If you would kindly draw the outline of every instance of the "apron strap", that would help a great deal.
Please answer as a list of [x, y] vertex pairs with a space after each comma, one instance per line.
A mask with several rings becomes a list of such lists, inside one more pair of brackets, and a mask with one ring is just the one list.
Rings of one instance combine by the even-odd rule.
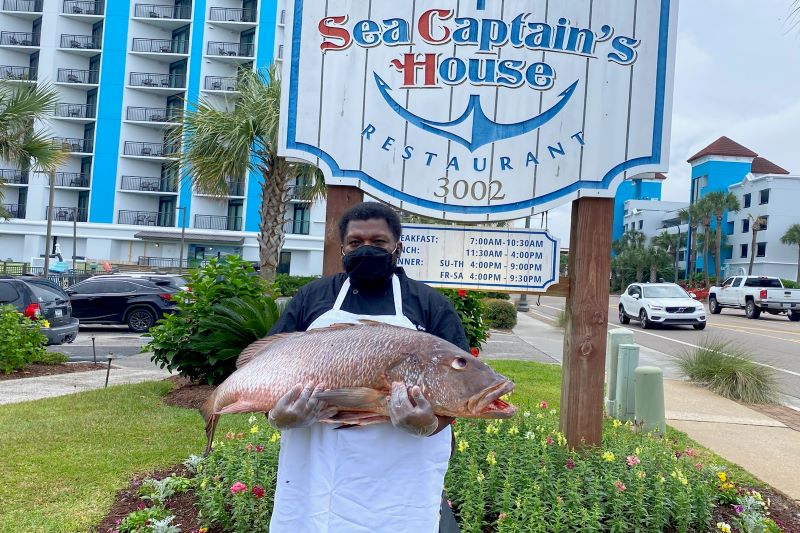
[[338, 294], [334, 304], [332, 310], [337, 311], [341, 310], [341, 306], [342, 306], [345, 298], [351, 286], [349, 279], [347, 277], [341, 289]]
[[399, 279], [397, 275], [393, 275], [392, 280], [393, 295], [394, 299], [395, 312], [395, 316], [403, 316], [402, 305], [402, 298], [400, 286]]

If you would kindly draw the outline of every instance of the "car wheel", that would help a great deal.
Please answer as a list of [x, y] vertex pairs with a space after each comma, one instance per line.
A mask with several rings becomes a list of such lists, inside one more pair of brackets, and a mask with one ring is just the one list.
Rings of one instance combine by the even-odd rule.
[[800, 312], [795, 311], [791, 311], [789, 315], [789, 320], [795, 322], [800, 322]]
[[639, 319], [641, 326], [643, 329], [647, 329], [651, 327], [652, 325], [647, 316], [645, 309], [641, 309], [640, 313], [639, 314]]
[[709, 309], [712, 314], [720, 314], [721, 312], [721, 307], [714, 296], [709, 297]]
[[621, 324], [626, 325], [630, 323], [630, 319], [625, 312], [624, 308], [621, 304], [619, 307], [619, 320]]
[[139, 333], [147, 332], [155, 323], [156, 317], [152, 311], [146, 308], [135, 308], [128, 314], [127, 321], [127, 325], [132, 332]]
[[758, 319], [761, 313], [760, 309], [756, 306], [753, 300], [748, 300], [745, 309], [746, 315], [748, 319]]
[[706, 327], [706, 323], [700, 323], [698, 324], [694, 324], [693, 327], [696, 330], [704, 330]]

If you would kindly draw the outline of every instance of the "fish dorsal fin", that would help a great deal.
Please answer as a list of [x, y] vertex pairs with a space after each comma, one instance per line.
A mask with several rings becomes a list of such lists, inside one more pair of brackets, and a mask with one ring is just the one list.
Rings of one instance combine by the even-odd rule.
[[236, 361], [236, 367], [240, 368], [244, 366], [248, 363], [264, 349], [273, 343], [297, 334], [295, 333], [282, 333], [263, 338], [253, 342], [241, 352]]

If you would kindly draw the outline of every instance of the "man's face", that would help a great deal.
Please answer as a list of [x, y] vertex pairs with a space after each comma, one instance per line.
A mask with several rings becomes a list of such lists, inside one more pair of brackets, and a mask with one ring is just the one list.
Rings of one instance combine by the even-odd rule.
[[398, 256], [402, 248], [402, 244], [396, 240], [386, 220], [382, 219], [369, 219], [367, 220], [351, 220], [348, 224], [342, 247], [343, 254], [347, 254], [364, 245], [380, 247], [390, 253], [397, 251]]

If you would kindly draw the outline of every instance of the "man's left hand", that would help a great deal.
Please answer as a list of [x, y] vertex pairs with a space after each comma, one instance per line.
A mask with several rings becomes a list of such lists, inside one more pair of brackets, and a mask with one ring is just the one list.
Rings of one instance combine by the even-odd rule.
[[424, 396], [418, 386], [414, 386], [409, 390], [403, 382], [393, 382], [389, 410], [391, 421], [393, 425], [415, 435], [423, 437], [432, 435], [439, 428], [439, 421], [430, 404]]

